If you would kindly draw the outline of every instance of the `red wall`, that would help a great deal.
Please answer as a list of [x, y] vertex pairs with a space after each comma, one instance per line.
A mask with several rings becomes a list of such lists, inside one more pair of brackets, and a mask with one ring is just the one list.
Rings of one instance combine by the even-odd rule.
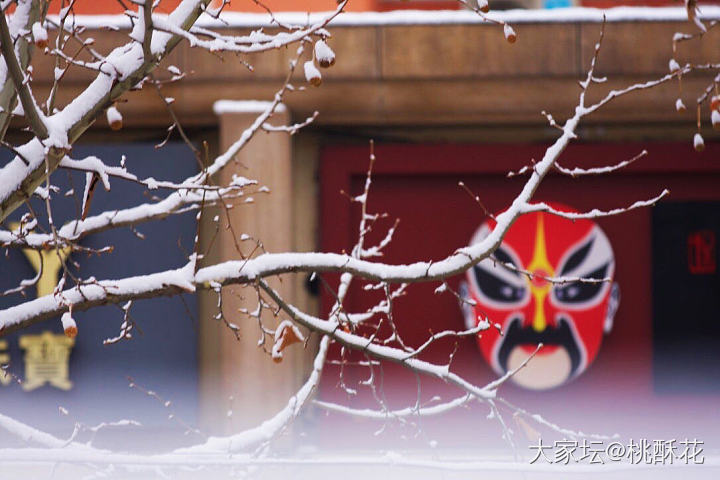
[[[371, 212], [387, 212], [388, 216], [369, 237], [370, 244], [383, 236], [387, 227], [397, 218], [401, 220], [394, 240], [381, 260], [393, 264], [442, 258], [465, 245], [485, 217], [482, 211], [458, 185], [461, 180], [494, 212], [506, 207], [522, 187], [523, 178], [506, 179], [506, 173], [524, 166], [532, 158], [541, 158], [543, 145], [385, 145], [376, 147], [377, 162], [368, 206]], [[647, 418], [673, 411], [681, 401], [687, 414], [719, 399], [717, 395], [660, 397], [653, 392], [652, 364], [651, 209], [641, 209], [597, 221], [613, 245], [616, 259], [616, 279], [621, 289], [622, 299], [612, 332], [605, 337], [595, 364], [571, 383], [547, 392], [532, 392], [509, 385], [503, 387], [502, 395], [522, 405], [530, 403], [551, 417], [565, 417], [568, 405], [583, 406], [570, 412], [582, 417], [590, 407], [594, 416], [583, 418], [583, 427], [607, 432], [607, 418], [624, 419], [615, 431], [640, 425], [646, 429]], [[545, 179], [536, 195], [536, 199], [562, 202], [583, 211], [593, 208], [611, 209], [657, 195], [664, 187], [672, 190], [671, 200], [720, 200], [720, 145], [710, 145], [702, 155], [695, 154], [689, 141], [683, 144], [617, 145], [573, 145], [563, 155], [563, 166], [612, 164], [632, 157], [645, 148], [651, 154], [623, 171], [609, 175], [578, 179], [552, 174]], [[349, 251], [356, 240], [359, 209], [338, 192], [361, 194], [370, 151], [366, 146], [332, 146], [323, 150], [321, 168], [322, 197], [320, 202], [322, 251]], [[413, 285], [406, 296], [396, 302], [394, 311], [398, 328], [407, 342], [416, 346], [426, 339], [429, 330], [462, 329], [463, 319], [456, 299], [450, 294], [434, 295], [438, 283]], [[495, 378], [471, 338], [459, 342], [452, 369], [481, 384]], [[413, 404], [417, 379], [398, 365], [383, 366], [388, 404], [397, 407]], [[358, 407], [378, 408], [368, 391], [349, 397], [336, 387], [340, 367], [329, 365], [320, 396]], [[346, 301], [347, 311], [363, 311], [376, 297], [355, 287]], [[441, 382], [423, 381], [423, 400], [438, 394], [447, 399], [459, 393]], [[444, 363], [455, 345], [449, 341], [431, 350], [423, 359]], [[365, 378], [366, 370], [352, 367], [345, 370], [347, 380]], [[322, 298], [326, 315], [335, 298], [324, 290]], [[335, 288], [338, 276], [326, 275], [325, 280]], [[688, 418], [700, 429], [707, 427], [701, 419]], [[452, 278], [448, 283], [456, 289], [461, 278]], [[636, 415], [641, 407], [644, 416]]]

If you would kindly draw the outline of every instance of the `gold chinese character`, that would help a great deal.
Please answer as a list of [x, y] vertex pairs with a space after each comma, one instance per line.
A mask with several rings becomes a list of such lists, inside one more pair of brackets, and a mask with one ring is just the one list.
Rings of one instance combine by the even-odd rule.
[[10, 383], [12, 379], [9, 373], [6, 372], [2, 367], [6, 366], [10, 361], [10, 357], [7, 351], [8, 345], [6, 340], [0, 340], [0, 386], [6, 386]]
[[33, 390], [47, 383], [61, 390], [68, 390], [72, 388], [72, 383], [69, 379], [69, 357], [75, 340], [62, 334], [53, 334], [48, 330], [39, 335], [25, 335], [20, 337], [19, 346], [25, 350], [25, 379], [23, 383], [23, 389], [27, 391]]
[[[58, 274], [65, 260], [70, 252], [70, 247], [66, 247], [59, 249], [44, 250], [24, 249], [22, 250], [28, 260], [37, 273], [42, 267], [42, 273], [37, 283], [37, 296], [41, 297], [52, 293], [58, 281]], [[20, 224], [16, 222], [10, 224], [11, 230], [16, 230]]]

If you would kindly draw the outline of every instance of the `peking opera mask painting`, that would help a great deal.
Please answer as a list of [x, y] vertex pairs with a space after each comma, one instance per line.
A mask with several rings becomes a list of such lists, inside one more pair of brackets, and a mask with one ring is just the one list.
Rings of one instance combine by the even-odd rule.
[[[466, 283], [461, 288], [466, 299], [474, 300], [474, 306], [464, 303], [463, 308], [467, 327], [472, 328], [485, 319], [503, 331], [492, 327], [478, 334], [477, 343], [484, 358], [499, 376], [516, 368], [543, 342], [543, 347], [529, 363], [512, 377], [515, 384], [528, 389], [545, 390], [565, 384], [583, 373], [597, 356], [604, 335], [610, 332], [619, 301], [619, 287], [612, 281], [615, 270], [614, 254], [608, 238], [598, 225], [590, 220], [570, 220], [551, 214], [537, 212], [521, 216], [511, 227], [493, 257], [483, 260], [467, 272]], [[484, 239], [495, 225], [494, 220], [488, 220], [479, 227], [473, 236], [471, 245]], [[562, 211], [576, 211], [566, 206], [554, 202], [553, 207]], [[577, 280], [559, 283], [547, 280], [559, 277]]]

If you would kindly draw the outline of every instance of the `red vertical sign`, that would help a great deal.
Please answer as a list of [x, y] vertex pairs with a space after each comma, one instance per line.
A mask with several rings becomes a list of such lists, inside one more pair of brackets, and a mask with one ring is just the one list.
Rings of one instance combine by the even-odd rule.
[[714, 274], [716, 271], [716, 258], [715, 247], [716, 243], [715, 232], [711, 230], [700, 230], [702, 231], [691, 232], [688, 236], [688, 268], [691, 274]]

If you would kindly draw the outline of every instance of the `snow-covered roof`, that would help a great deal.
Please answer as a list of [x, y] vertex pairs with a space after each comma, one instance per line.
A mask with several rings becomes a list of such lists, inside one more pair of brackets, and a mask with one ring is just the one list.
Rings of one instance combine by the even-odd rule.
[[[688, 20], [686, 10], [681, 7], [617, 7], [603, 10], [594, 8], [573, 7], [552, 9], [521, 9], [493, 12], [488, 15], [492, 18], [516, 24], [529, 23], [601, 22], [604, 12], [608, 22], [647, 21], [651, 22]], [[485, 23], [481, 17], [469, 10], [445, 10], [435, 11], [397, 10], [385, 12], [349, 12], [341, 14], [331, 22], [331, 26], [423, 25], [464, 24], [480, 24]], [[203, 15], [196, 25], [208, 27], [270, 27], [275, 25], [267, 14], [232, 12], [222, 13], [220, 21]], [[91, 28], [113, 27], [120, 28], [130, 28], [130, 21], [126, 15], [77, 15], [75, 23]], [[282, 23], [303, 25], [326, 17], [328, 13], [280, 12], [275, 14], [275, 18]], [[720, 6], [702, 6], [700, 18], [705, 19], [720, 19]]]

